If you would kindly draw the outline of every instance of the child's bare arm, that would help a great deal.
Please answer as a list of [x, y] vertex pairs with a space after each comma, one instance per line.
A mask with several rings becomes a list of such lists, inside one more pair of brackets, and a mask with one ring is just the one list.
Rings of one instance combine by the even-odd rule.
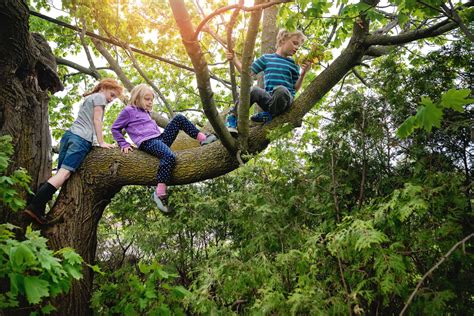
[[93, 117], [93, 121], [96, 134], [98, 143], [99, 143], [100, 147], [107, 148], [113, 148], [114, 146], [105, 142], [103, 137], [102, 122], [103, 110], [102, 106], [95, 106], [94, 108]]
[[239, 72], [240, 74], [242, 71], [242, 65], [240, 61], [237, 56], [236, 56], [234, 52], [227, 52], [226, 55], [227, 60], [232, 61]]
[[305, 76], [307, 72], [308, 71], [310, 70], [312, 63], [311, 61], [306, 61], [301, 67], [301, 73], [295, 85], [295, 91], [298, 91], [301, 87]]

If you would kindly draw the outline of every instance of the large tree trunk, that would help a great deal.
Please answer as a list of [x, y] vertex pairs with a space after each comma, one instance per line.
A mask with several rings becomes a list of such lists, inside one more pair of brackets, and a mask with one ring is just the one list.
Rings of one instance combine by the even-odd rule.
[[[34, 191], [39, 184], [51, 176], [51, 139], [49, 129], [48, 111], [49, 91], [54, 92], [61, 90], [62, 86], [56, 73], [56, 65], [54, 56], [46, 41], [40, 36], [36, 34], [30, 34], [28, 30], [28, 8], [24, 2], [15, 0], [9, 0], [0, 2], [0, 135], [10, 135], [13, 139], [14, 151], [9, 168], [9, 172], [23, 166], [32, 177], [31, 187]], [[0, 204], [0, 222], [12, 222], [21, 224], [16, 214], [5, 209], [4, 205]]]

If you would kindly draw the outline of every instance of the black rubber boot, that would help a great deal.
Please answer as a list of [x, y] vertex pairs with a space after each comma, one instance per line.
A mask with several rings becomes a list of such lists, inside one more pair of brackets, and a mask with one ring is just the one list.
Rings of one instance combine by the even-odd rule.
[[42, 185], [41, 185], [36, 194], [31, 200], [31, 201], [26, 208], [24, 212], [38, 223], [41, 225], [46, 223], [45, 212], [45, 208], [47, 203], [52, 197], [57, 190], [55, 187], [48, 182], [46, 182]]

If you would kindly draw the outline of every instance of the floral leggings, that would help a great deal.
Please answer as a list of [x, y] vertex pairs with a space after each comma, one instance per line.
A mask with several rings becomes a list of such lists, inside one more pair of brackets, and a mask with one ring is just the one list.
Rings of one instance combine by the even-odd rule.
[[199, 132], [199, 131], [194, 124], [190, 122], [187, 118], [180, 114], [177, 114], [166, 127], [160, 136], [145, 141], [140, 145], [139, 149], [157, 157], [160, 159], [160, 165], [157, 174], [157, 179], [158, 183], [168, 183], [170, 179], [172, 171], [176, 164], [176, 155], [171, 151], [170, 147], [176, 138], [180, 130], [182, 130], [195, 140]]

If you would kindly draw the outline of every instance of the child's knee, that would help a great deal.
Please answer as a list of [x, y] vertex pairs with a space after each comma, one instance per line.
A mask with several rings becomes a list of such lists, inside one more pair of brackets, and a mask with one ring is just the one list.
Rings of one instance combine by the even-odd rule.
[[286, 87], [282, 86], [278, 86], [274, 88], [272, 95], [272, 100], [273, 98], [270, 108], [270, 112], [274, 115], [278, 115], [286, 111], [290, 106], [292, 102], [292, 96], [288, 89]]
[[168, 165], [169, 166], [174, 167], [176, 163], [176, 155], [173, 153], [169, 153], [171, 154], [168, 154], [161, 159], [162, 164]]

